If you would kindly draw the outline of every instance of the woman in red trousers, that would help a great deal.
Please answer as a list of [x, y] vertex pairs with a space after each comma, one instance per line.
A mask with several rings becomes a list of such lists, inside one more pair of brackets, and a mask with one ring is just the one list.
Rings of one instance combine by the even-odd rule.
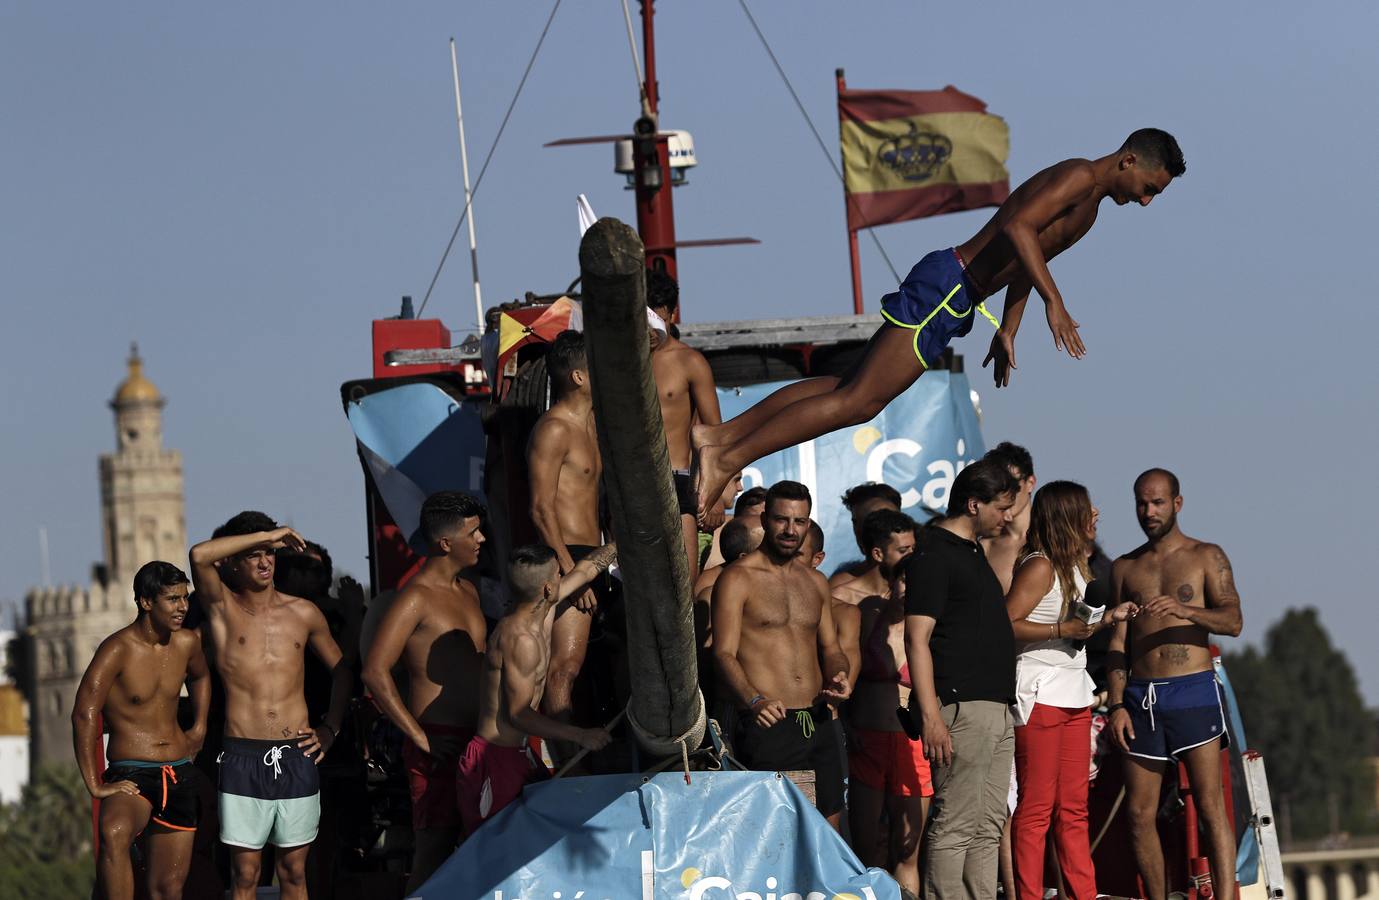
[[1041, 900], [1045, 891], [1044, 866], [1047, 835], [1052, 824], [1066, 892], [1074, 900], [1094, 900], [1097, 894], [1088, 834], [1088, 788], [1091, 756], [1090, 711], [1095, 686], [1086, 671], [1085, 640], [1099, 630], [1134, 614], [1134, 604], [1123, 604], [1092, 625], [1086, 608], [1078, 615], [1090, 575], [1088, 564], [1099, 516], [1083, 486], [1061, 480], [1044, 485], [1034, 497], [1025, 547], [1006, 600], [1018, 651], [1014, 718], [1018, 803], [1011, 823], [1018, 900]]

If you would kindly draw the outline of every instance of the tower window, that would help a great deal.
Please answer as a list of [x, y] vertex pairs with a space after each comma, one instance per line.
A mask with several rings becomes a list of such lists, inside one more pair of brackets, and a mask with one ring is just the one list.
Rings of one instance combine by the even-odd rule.
[[139, 436], [139, 431], [136, 429], [127, 429], [125, 434], [128, 441], [133, 442], [137, 440]]

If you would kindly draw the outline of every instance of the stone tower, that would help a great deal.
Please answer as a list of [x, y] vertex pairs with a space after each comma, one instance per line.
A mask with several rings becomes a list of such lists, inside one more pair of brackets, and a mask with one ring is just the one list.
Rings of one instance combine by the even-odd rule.
[[111, 581], [127, 587], [140, 566], [158, 558], [185, 568], [187, 548], [184, 515], [183, 478], [180, 453], [162, 447], [162, 412], [165, 402], [157, 389], [145, 376], [136, 345], [132, 346], [127, 378], [118, 388], [110, 405], [115, 414], [117, 449], [114, 454], [103, 454], [100, 459], [104, 559]]
[[88, 587], [73, 586], [33, 589], [26, 595], [31, 751], [32, 764], [57, 763], [74, 764], [70, 718], [76, 687], [102, 639], [134, 619], [132, 580], [140, 565], [160, 558], [186, 569], [183, 481], [180, 454], [162, 447], [162, 395], [144, 375], [136, 346], [128, 362], [128, 374], [111, 401], [117, 431], [116, 453], [101, 455], [99, 463], [104, 560], [93, 567], [92, 583]]

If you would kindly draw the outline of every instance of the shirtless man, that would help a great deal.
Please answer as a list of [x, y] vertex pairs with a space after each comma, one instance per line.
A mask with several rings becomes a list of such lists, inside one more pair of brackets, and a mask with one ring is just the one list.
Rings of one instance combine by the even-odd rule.
[[834, 599], [854, 605], [869, 597], [883, 595], [890, 587], [878, 573], [877, 563], [873, 560], [863, 538], [863, 524], [871, 513], [883, 509], [900, 512], [902, 499], [898, 490], [886, 483], [868, 482], [849, 488], [840, 499], [850, 514], [855, 540], [862, 557], [855, 562], [842, 566], [829, 580]]
[[[653, 347], [651, 362], [660, 402], [670, 460], [679, 499], [682, 526], [692, 584], [698, 572], [698, 523], [700, 508], [696, 503], [690, 472], [692, 461], [691, 428], [693, 424], [717, 426], [722, 420], [712, 370], [702, 354], [668, 334]], [[648, 308], [670, 325], [678, 308], [678, 283], [661, 270], [647, 270], [646, 280]], [[702, 511], [705, 529], [712, 530], [722, 524], [722, 511], [709, 502]], [[713, 499], [721, 498], [726, 483], [737, 473], [727, 471], [713, 493]]]
[[1139, 615], [1115, 627], [1108, 652], [1110, 731], [1126, 755], [1127, 811], [1134, 851], [1148, 900], [1165, 900], [1164, 860], [1156, 825], [1160, 789], [1166, 767], [1177, 760], [1186, 764], [1191, 790], [1208, 837], [1209, 858], [1215, 896], [1227, 900], [1235, 898], [1235, 863], [1237, 850], [1222, 791], [1220, 754], [1227, 734], [1209, 646], [1210, 634], [1238, 636], [1242, 626], [1241, 606], [1229, 560], [1219, 546], [1184, 536], [1176, 521], [1183, 504], [1178, 479], [1169, 471], [1155, 468], [1142, 473], [1133, 484], [1138, 522], [1149, 540], [1115, 561], [1111, 575], [1114, 603], [1137, 603]]
[[[456, 768], [459, 755], [475, 732], [478, 715], [477, 685], [480, 681], [487, 631], [476, 588], [460, 574], [476, 565], [484, 538], [480, 525], [485, 510], [476, 500], [460, 492], [446, 491], [428, 496], [420, 512], [421, 528], [430, 548], [426, 562], [387, 607], [367, 652], [362, 677], [376, 704], [409, 739], [402, 747], [412, 802], [414, 856], [407, 891], [415, 891], [451, 853], [460, 837], [462, 824], [456, 797]], [[409, 684], [407, 701], [403, 699], [391, 672], [401, 658]]]
[[1009, 594], [1015, 565], [1023, 549], [1029, 525], [1032, 494], [1037, 483], [1031, 454], [1024, 448], [1009, 442], [1002, 442], [985, 454], [984, 458], [1005, 465], [1021, 484], [1010, 523], [995, 537], [980, 541], [988, 561], [1001, 583], [1003, 591]]
[[721, 564], [710, 566], [700, 573], [694, 583], [694, 597], [696, 602], [710, 603], [713, 588], [727, 566], [756, 549], [762, 542], [765, 533], [759, 517], [742, 516], [730, 519], [720, 531], [720, 550], [724, 559]]
[[[246, 511], [235, 516], [190, 551], [193, 584], [209, 630], [215, 665], [225, 689], [226, 718], [218, 800], [222, 842], [232, 847], [232, 900], [251, 900], [259, 880], [262, 848], [269, 842], [277, 847], [276, 874], [284, 900], [306, 899], [306, 860], [320, 821], [319, 777], [316, 767], [334, 742], [347, 708], [353, 678], [319, 608], [308, 600], [281, 593], [274, 588], [275, 550], [284, 547], [303, 553], [306, 542], [292, 529], [278, 526], [264, 513]], [[325, 718], [316, 728], [310, 726], [304, 691], [304, 655], [307, 645], [332, 673], [331, 703]]]
[[722, 687], [737, 705], [736, 757], [749, 768], [760, 771], [814, 770], [816, 778], [816, 807], [837, 829], [843, 807], [843, 763], [831, 726], [831, 707], [849, 696], [848, 662], [838, 644], [826, 579], [796, 557], [810, 523], [811, 499], [807, 487], [794, 481], [781, 481], [768, 490], [763, 521], [766, 535], [761, 547], [727, 568], [715, 586], [713, 597], [714, 658]]
[[[908, 894], [918, 896], [920, 889], [918, 858], [928, 798], [933, 794], [930, 767], [921, 741], [906, 736], [896, 710], [909, 705], [910, 676], [905, 653], [905, 611], [904, 566], [914, 549], [916, 523], [903, 513], [883, 508], [867, 516], [862, 529], [862, 542], [888, 589], [865, 599], [852, 608], [861, 616], [861, 666], [848, 709], [852, 738], [849, 757], [850, 822], [855, 847], [866, 864], [886, 868]], [[890, 827], [881, 833], [883, 810]]]
[[513, 601], [508, 613], [496, 626], [488, 646], [481, 685], [479, 722], [476, 737], [468, 744], [460, 761], [458, 784], [460, 806], [467, 835], [512, 802], [538, 771], [528, 751], [528, 736], [564, 741], [591, 751], [604, 748], [611, 738], [604, 728], [580, 728], [538, 713], [551, 657], [550, 643], [553, 622], [561, 603], [608, 569], [617, 554], [613, 545], [599, 547], [575, 565], [571, 572], [561, 577], [553, 550], [543, 545], [530, 545], [514, 550], [509, 559], [509, 582]]
[[[754, 528], [760, 528], [761, 514], [764, 508], [765, 487], [757, 486], [744, 491], [737, 497], [732, 506], [733, 513], [730, 519], [751, 519]], [[712, 544], [704, 566], [705, 570], [718, 566], [724, 565], [726, 561], [720, 546], [720, 538], [726, 523], [714, 531]]]
[[959, 247], [935, 251], [919, 261], [896, 292], [882, 298], [882, 314], [887, 321], [872, 339], [861, 362], [843, 378], [822, 377], [793, 382], [722, 426], [700, 425], [692, 434], [698, 462], [697, 501], [701, 509], [717, 497], [729, 475], [765, 456], [847, 426], [869, 422], [935, 362], [950, 341], [969, 332], [978, 312], [995, 322], [982, 301], [1006, 287], [1004, 315], [984, 363], [993, 361], [996, 386], [1007, 385], [1014, 362], [1015, 337], [1031, 290], [1036, 290], [1046, 303], [1046, 317], [1056, 347], [1079, 359], [1085, 352], [1076, 321], [1069, 315], [1047, 263], [1082, 238], [1095, 223], [1100, 203], [1109, 196], [1118, 206], [1133, 202], [1146, 206], [1186, 169], [1175, 138], [1159, 129], [1141, 129], [1131, 134], [1116, 152], [1093, 160], [1070, 158], [1039, 172], [1014, 190], [978, 233]]
[[[527, 451], [531, 498], [531, 517], [543, 541], [554, 550], [561, 575], [571, 574], [576, 563], [602, 543], [599, 522], [599, 490], [602, 471], [583, 333], [567, 330], [558, 335], [546, 357], [555, 400], [550, 409], [535, 423]], [[584, 664], [597, 599], [592, 590], [586, 590], [571, 603], [560, 605], [552, 632], [552, 655], [542, 707], [547, 714], [561, 721], [570, 721], [573, 686]], [[565, 756], [573, 749], [556, 746]]]
[[[140, 568], [133, 583], [138, 612], [136, 620], [102, 641], [78, 688], [72, 714], [75, 755], [88, 790], [99, 802], [98, 882], [107, 900], [133, 900], [135, 886], [129, 850], [135, 839], [149, 826], [145, 852], [149, 896], [155, 900], [180, 900], [190, 863], [199, 814], [198, 771], [191, 762], [205, 738], [211, 687], [198, 633], [180, 630], [188, 608], [189, 584], [185, 574], [169, 562], [153, 561]], [[187, 683], [195, 715], [191, 730], [183, 732], [176, 718], [182, 683]], [[100, 771], [102, 717], [111, 734], [106, 752], [111, 760], [103, 775]]]

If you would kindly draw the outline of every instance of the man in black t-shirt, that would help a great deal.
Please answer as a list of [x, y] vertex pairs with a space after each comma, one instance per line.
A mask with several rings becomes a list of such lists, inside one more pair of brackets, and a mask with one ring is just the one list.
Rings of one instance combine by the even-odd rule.
[[978, 541], [999, 534], [1009, 522], [1020, 486], [1007, 467], [994, 461], [979, 461], [962, 470], [950, 490], [948, 514], [923, 531], [907, 566], [906, 653], [913, 686], [910, 704], [920, 712], [923, 744], [932, 766], [934, 793], [924, 841], [924, 897], [929, 900], [940, 898], [994, 898], [998, 879], [997, 864], [1014, 751], [1013, 726], [1008, 705], [1015, 697], [1015, 645], [1000, 583]]

